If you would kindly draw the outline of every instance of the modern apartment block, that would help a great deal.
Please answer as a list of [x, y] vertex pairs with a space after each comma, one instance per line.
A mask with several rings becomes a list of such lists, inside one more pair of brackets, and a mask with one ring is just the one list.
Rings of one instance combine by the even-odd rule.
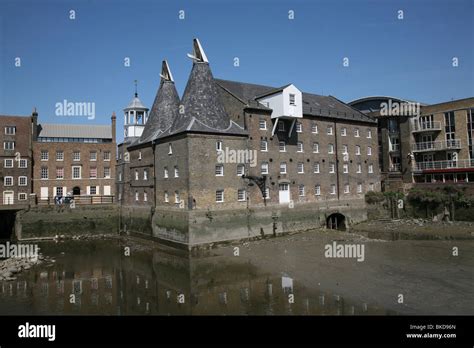
[[53, 197], [70, 195], [79, 196], [113, 196], [115, 189], [115, 177], [116, 143], [115, 139], [116, 119], [114, 114], [109, 125], [38, 124], [38, 130], [33, 142], [34, 153], [33, 178], [33, 190], [39, 202], [45, 201], [52, 202]]
[[32, 177], [32, 134], [35, 124], [37, 115], [35, 111], [32, 116], [10, 116], [0, 115], [0, 141], [1, 145], [0, 156], [0, 189], [2, 193], [1, 201], [2, 205], [9, 205], [28, 204], [29, 195], [32, 191], [31, 179]]
[[378, 143], [380, 166], [382, 174], [382, 189], [396, 189], [405, 190], [418, 183], [448, 184], [459, 183], [474, 183], [473, 130], [473, 120], [474, 98], [470, 98], [428, 105], [390, 97], [369, 97], [356, 100], [349, 104], [366, 114], [377, 119], [379, 139]]
[[[183, 96], [179, 99], [167, 62], [163, 63], [160, 86], [140, 138], [128, 139], [120, 146], [118, 170], [126, 170], [117, 176], [129, 183], [118, 182], [122, 203], [132, 207], [154, 207], [152, 215], [152, 235], [162, 239], [190, 245], [208, 241], [235, 239], [268, 231], [292, 230], [290, 226], [283, 226], [287, 218], [298, 222], [287, 222], [295, 228], [303, 220], [309, 221], [307, 227], [325, 225], [330, 214], [353, 208], [353, 212], [364, 205], [364, 194], [370, 190], [380, 190], [377, 144], [377, 125], [375, 120], [331, 96], [322, 96], [302, 92], [293, 84], [275, 87], [215, 79], [206, 56], [198, 40], [194, 40], [193, 65]], [[261, 217], [248, 217], [253, 213], [249, 209], [263, 212]], [[128, 167], [119, 161], [129, 161]], [[352, 222], [361, 218], [354, 215]]]

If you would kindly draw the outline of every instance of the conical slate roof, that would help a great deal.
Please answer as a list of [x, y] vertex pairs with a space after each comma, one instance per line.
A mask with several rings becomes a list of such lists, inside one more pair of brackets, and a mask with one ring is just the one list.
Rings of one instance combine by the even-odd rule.
[[179, 97], [170, 71], [167, 62], [163, 60], [163, 66], [161, 76], [161, 81], [144, 130], [140, 139], [140, 144], [154, 140], [162, 133], [167, 130], [169, 130], [174, 121], [178, 117]]

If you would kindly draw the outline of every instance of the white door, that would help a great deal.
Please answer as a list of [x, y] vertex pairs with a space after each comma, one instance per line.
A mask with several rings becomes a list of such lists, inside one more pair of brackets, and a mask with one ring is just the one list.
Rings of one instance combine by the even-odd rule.
[[110, 185], [105, 185], [103, 189], [104, 190], [104, 194], [105, 196], [110, 195], [111, 195], [111, 189]]
[[3, 204], [7, 205], [12, 204], [14, 204], [14, 192], [12, 191], [5, 191], [3, 194]]
[[42, 201], [43, 200], [44, 200], [48, 199], [48, 187], [41, 187], [41, 191], [40, 192]]
[[289, 203], [290, 201], [290, 195], [289, 184], [279, 184], [279, 200], [280, 204]]

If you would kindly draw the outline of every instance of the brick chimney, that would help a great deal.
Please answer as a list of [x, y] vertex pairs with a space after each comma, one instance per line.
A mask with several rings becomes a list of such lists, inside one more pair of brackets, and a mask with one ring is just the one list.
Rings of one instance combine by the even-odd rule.
[[111, 117], [112, 135], [112, 142], [115, 143], [116, 141], [116, 115], [114, 111]]
[[37, 140], [38, 132], [38, 114], [36, 108], [36, 106], [33, 110], [32, 115], [32, 127], [31, 131], [32, 137], [32, 141], [36, 141]]

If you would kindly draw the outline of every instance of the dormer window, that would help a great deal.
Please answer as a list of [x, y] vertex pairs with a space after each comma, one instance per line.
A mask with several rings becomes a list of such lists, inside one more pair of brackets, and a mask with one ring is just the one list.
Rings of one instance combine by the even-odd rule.
[[296, 105], [295, 100], [295, 94], [289, 94], [289, 104], [292, 105]]

